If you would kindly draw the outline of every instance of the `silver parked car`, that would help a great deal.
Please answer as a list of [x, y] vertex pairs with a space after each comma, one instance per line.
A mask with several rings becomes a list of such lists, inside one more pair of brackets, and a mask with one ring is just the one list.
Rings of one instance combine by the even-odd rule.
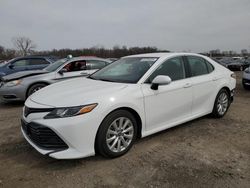
[[245, 69], [243, 74], [242, 83], [244, 88], [250, 90], [250, 67], [249, 67]]
[[40, 89], [50, 84], [67, 79], [71, 78], [80, 77], [85, 77], [93, 73], [102, 68], [111, 62], [111, 61], [104, 59], [93, 57], [86, 57], [78, 57], [61, 59], [50, 65], [43, 70], [29, 71], [24, 71], [16, 73], [1, 77], [0, 88], [0, 98], [5, 101], [14, 101], [18, 100], [23, 101], [29, 96]]

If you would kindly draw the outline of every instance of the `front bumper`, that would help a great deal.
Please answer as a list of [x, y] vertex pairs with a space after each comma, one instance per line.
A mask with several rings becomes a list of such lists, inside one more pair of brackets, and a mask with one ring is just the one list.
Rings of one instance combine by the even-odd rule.
[[95, 139], [98, 128], [101, 123], [101, 119], [94, 113], [90, 113], [78, 116], [68, 118], [48, 119], [42, 119], [48, 113], [32, 113], [34, 114], [29, 114], [26, 118], [23, 114], [22, 121], [26, 123], [27, 125], [31, 124], [35, 124], [49, 129], [59, 137], [65, 145], [66, 147], [59, 148], [57, 147], [52, 148], [44, 147], [36, 140], [32, 139], [29, 134], [25, 131], [23, 127], [21, 129], [25, 139], [39, 152], [44, 155], [47, 155], [53, 158], [60, 159], [70, 159], [81, 158], [95, 155]]
[[34, 123], [28, 123], [22, 120], [21, 121], [21, 128], [22, 130], [28, 138], [40, 148], [46, 150], [54, 150], [58, 151], [67, 149], [68, 147], [66, 143], [52, 130], [42, 125]]
[[0, 86], [0, 98], [5, 101], [25, 101], [26, 97], [26, 87], [20, 84], [20, 85], [9, 87], [7, 87], [3, 85]]

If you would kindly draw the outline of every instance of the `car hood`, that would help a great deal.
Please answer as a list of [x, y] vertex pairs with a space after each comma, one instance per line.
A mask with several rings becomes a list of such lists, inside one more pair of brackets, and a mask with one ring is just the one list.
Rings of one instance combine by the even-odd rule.
[[29, 100], [38, 104], [49, 106], [58, 107], [64, 107], [77, 106], [86, 104], [97, 103], [100, 101], [105, 100], [104, 97], [108, 98], [114, 96], [115, 92], [119, 92], [125, 88], [126, 88], [128, 84], [102, 81], [85, 78], [75, 78], [77, 79], [72, 79], [53, 84], [46, 87], [38, 91], [29, 97], [28, 101]]
[[32, 76], [41, 74], [48, 73], [48, 71], [44, 70], [33, 70], [29, 71], [24, 71], [18, 72], [4, 76], [3, 75], [2, 80], [7, 81], [9, 81], [23, 78]]

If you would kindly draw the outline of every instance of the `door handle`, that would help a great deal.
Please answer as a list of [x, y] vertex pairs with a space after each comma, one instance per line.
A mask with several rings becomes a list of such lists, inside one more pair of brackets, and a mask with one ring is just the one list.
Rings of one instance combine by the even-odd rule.
[[182, 87], [184, 88], [188, 88], [192, 86], [192, 84], [191, 83], [187, 83]]

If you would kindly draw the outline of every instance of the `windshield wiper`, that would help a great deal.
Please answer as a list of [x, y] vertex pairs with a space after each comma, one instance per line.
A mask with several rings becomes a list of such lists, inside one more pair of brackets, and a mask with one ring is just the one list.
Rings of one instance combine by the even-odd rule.
[[110, 82], [115, 82], [115, 81], [107, 79], [98, 78], [94, 78], [90, 76], [87, 77], [87, 78], [95, 80], [105, 81]]
[[95, 80], [98, 80], [92, 77], [91, 76], [90, 74], [89, 76], [85, 77], [87, 78]]
[[115, 81], [107, 79], [96, 79], [98, 80], [110, 82], [115, 82]]

